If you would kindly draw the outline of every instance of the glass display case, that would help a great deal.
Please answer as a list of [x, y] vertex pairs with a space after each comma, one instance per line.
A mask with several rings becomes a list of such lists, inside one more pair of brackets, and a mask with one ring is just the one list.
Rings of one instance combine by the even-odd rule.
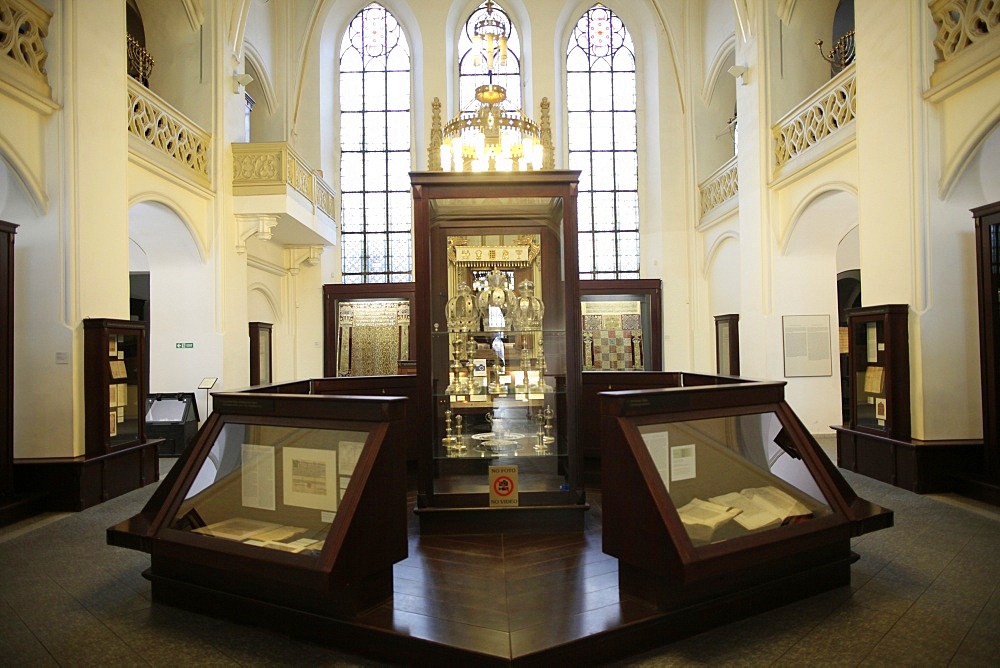
[[0, 499], [12, 498], [14, 491], [13, 472], [14, 373], [13, 375], [14, 353], [13, 319], [14, 315], [14, 242], [17, 226], [11, 223], [0, 221], [0, 397], [0, 467]]
[[661, 283], [659, 279], [621, 279], [617, 280], [584, 280], [580, 282], [583, 370], [588, 371], [653, 371], [662, 369]]
[[272, 378], [272, 324], [261, 322], [249, 322], [250, 350], [250, 385], [254, 386], [271, 384]]
[[86, 438], [86, 456], [97, 456], [145, 441], [145, 420], [146, 384], [145, 371], [146, 347], [145, 322], [105, 319], [84, 319], [84, 327]]
[[747, 604], [785, 602], [850, 582], [850, 537], [892, 525], [892, 512], [859, 499], [784, 401], [784, 383], [679, 374], [675, 388], [601, 393], [604, 551], [619, 559], [620, 590], [652, 601], [664, 609], [674, 609], [729, 597], [732, 604], [744, 597]]
[[740, 372], [739, 339], [739, 332], [738, 328], [739, 314], [714, 315], [715, 325], [716, 355], [716, 371], [721, 375], [729, 375], [738, 376]]
[[195, 395], [189, 392], [179, 393], [158, 393], [150, 395], [147, 401], [145, 421], [147, 434], [151, 438], [160, 438], [164, 440], [157, 450], [160, 457], [175, 457], [181, 454], [196, 435], [200, 420]]
[[406, 399], [254, 393], [213, 393], [214, 411], [193, 446], [185, 452], [140, 515], [109, 530], [109, 543], [150, 552], [154, 598], [170, 601], [195, 589], [216, 602], [245, 598], [325, 614], [353, 614], [387, 598], [392, 592], [392, 565], [407, 555], [405, 459], [400, 439]]
[[324, 285], [324, 315], [325, 327], [324, 374], [328, 377], [384, 376], [410, 373], [414, 364], [414, 340], [411, 316], [414, 291], [414, 283], [397, 283], [393, 284], [364, 284]]
[[908, 321], [909, 307], [904, 304], [853, 308], [847, 312], [849, 341], [848, 346], [851, 403], [850, 428], [865, 432], [878, 434], [897, 439], [908, 439], [910, 435], [909, 356], [908, 337]]
[[[418, 504], [422, 531], [458, 531], [481, 528], [484, 522], [521, 522], [524, 527], [536, 525], [539, 519], [512, 520], [511, 514], [462, 513], [481, 509], [535, 511], [550, 518], [541, 525], [582, 527], [582, 509], [586, 509], [575, 438], [580, 379], [578, 270], [576, 265], [575, 190], [577, 172], [535, 172], [507, 174], [412, 173], [414, 199], [417, 302], [418, 383], [426, 392], [426, 440], [420, 466]], [[563, 521], [555, 517], [567, 510]]]

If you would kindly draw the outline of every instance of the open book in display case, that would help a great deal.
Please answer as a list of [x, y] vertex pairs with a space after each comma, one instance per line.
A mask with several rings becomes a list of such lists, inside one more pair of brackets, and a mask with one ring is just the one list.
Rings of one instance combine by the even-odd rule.
[[619, 559], [619, 591], [648, 601], [667, 612], [692, 606], [712, 612], [712, 625], [850, 583], [851, 537], [892, 525], [892, 512], [857, 497], [784, 400], [784, 383], [682, 373], [673, 375], [675, 386], [656, 389], [601, 393], [602, 434], [603, 528], [604, 551]]

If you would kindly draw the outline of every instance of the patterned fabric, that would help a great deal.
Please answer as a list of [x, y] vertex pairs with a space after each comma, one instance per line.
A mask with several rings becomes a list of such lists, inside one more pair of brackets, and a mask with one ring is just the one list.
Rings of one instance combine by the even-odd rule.
[[643, 369], [641, 319], [639, 314], [601, 314], [597, 315], [584, 315], [584, 370], [639, 370]]
[[398, 364], [400, 360], [409, 358], [409, 336], [410, 314], [409, 302], [404, 301], [358, 301], [340, 303], [338, 315], [339, 326], [338, 367], [337, 376], [394, 375], [398, 373]]

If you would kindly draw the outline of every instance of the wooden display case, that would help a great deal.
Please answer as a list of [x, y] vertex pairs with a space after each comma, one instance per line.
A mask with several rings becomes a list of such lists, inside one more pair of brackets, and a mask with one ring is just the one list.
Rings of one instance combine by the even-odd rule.
[[717, 374], [738, 376], [740, 372], [739, 329], [739, 314], [714, 315], [715, 325], [716, 359]]
[[13, 384], [14, 344], [14, 240], [17, 226], [0, 220], [0, 501], [13, 495], [13, 404], [14, 388]]
[[850, 428], [896, 439], [908, 439], [910, 435], [910, 413], [908, 323], [909, 307], [903, 304], [854, 308], [847, 312], [848, 319], [850, 391]]
[[128, 320], [87, 319], [83, 321], [85, 366], [86, 453], [88, 457], [98, 456], [129, 446], [145, 443], [145, 413], [147, 386], [145, 374], [146, 346], [146, 323]]
[[662, 346], [661, 281], [657, 279], [622, 279], [618, 280], [580, 280], [582, 345], [583, 371], [657, 371], [662, 369]]
[[[580, 394], [580, 299], [577, 258], [576, 201], [577, 171], [544, 171], [504, 173], [412, 173], [416, 293], [413, 326], [416, 335], [418, 404], [411, 416], [423, 449], [419, 461], [417, 510], [423, 532], [562, 530], [582, 528], [586, 505], [577, 435], [577, 410]], [[496, 483], [498, 467], [512, 467], [514, 484]]]
[[1000, 503], [1000, 201], [972, 210], [975, 220], [981, 369], [983, 417], [984, 457], [984, 476], [992, 488], [989, 498], [995, 503]]
[[619, 591], [653, 602], [662, 610], [679, 611], [713, 625], [850, 582], [851, 537], [892, 525], [892, 512], [858, 498], [784, 400], [784, 383], [746, 381], [729, 377], [709, 378], [678, 373], [675, 387], [653, 390], [609, 392], [601, 394], [603, 483], [602, 490], [604, 551], [619, 559]]
[[415, 352], [414, 329], [411, 325], [415, 288], [414, 283], [384, 283], [380, 284], [324, 284], [324, 373], [325, 377], [374, 376], [409, 374], [412, 368]]
[[317, 624], [321, 619], [351, 617], [391, 597], [393, 582], [392, 565], [407, 556], [406, 477], [402, 440], [405, 398], [317, 396], [260, 392], [213, 393], [213, 412], [194, 443], [180, 458], [140, 514], [108, 530], [108, 543], [149, 552], [153, 600], [209, 612], [220, 612], [254, 624], [281, 623]]
[[249, 373], [251, 386], [266, 385], [272, 383], [272, 323], [258, 322], [249, 322], [250, 358]]

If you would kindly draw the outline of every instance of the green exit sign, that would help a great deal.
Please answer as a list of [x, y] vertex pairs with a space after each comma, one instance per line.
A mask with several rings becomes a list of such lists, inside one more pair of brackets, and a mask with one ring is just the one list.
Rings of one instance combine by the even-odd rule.
[[175, 342], [175, 348], [180, 349], [190, 349], [194, 347], [193, 342]]

